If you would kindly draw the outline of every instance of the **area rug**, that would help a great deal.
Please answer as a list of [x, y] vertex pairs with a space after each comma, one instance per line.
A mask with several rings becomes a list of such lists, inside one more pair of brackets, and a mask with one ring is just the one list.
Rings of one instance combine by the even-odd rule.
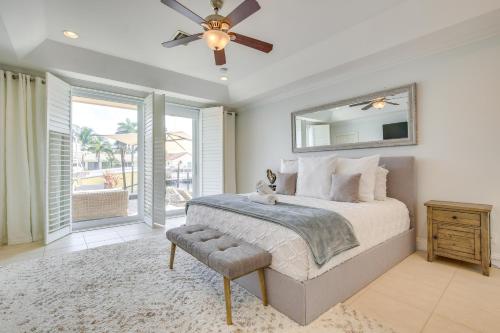
[[258, 299], [236, 284], [232, 285], [234, 326], [225, 325], [225, 307], [221, 277], [182, 251], [176, 254], [175, 270], [171, 271], [167, 266], [170, 248], [168, 241], [162, 235], [149, 238], [61, 255], [11, 264], [0, 268], [0, 332], [191, 332], [392, 332], [392, 330], [343, 305], [337, 305], [307, 327], [300, 326], [270, 306], [264, 307]]

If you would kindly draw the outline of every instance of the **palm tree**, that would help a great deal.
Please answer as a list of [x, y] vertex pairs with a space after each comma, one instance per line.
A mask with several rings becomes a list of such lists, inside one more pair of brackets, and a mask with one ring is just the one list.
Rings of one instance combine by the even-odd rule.
[[99, 169], [102, 169], [101, 158], [101, 153], [108, 153], [112, 152], [112, 148], [109, 142], [105, 140], [104, 140], [100, 137], [93, 137], [87, 149], [95, 154]]
[[[79, 129], [77, 136], [77, 138], [81, 145], [81, 151], [83, 152], [88, 151], [90, 144], [91, 144], [95, 134], [93, 129], [88, 127], [83, 127]], [[82, 154], [82, 158], [81, 163], [82, 161], [82, 166], [85, 166], [85, 154]]]
[[[136, 149], [135, 145], [129, 146], [125, 144], [120, 142], [116, 142], [116, 146], [120, 153], [122, 165], [123, 188], [126, 189], [126, 185], [125, 162], [125, 153], [130, 151], [131, 155], [131, 194], [134, 189], [134, 156]], [[118, 123], [118, 127], [116, 133], [118, 134], [133, 133], [137, 133], [137, 123], [132, 121], [128, 118], [126, 118], [125, 122]]]

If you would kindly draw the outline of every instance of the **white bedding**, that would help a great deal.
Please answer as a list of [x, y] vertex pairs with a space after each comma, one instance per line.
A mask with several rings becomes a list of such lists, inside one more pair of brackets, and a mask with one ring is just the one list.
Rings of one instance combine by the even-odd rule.
[[305, 241], [297, 234], [291, 230], [271, 222], [213, 208], [193, 205], [189, 207], [187, 218], [187, 224], [199, 224], [206, 225], [223, 232], [256, 245], [272, 253], [272, 263], [270, 267], [277, 271], [300, 281], [314, 278], [362, 252], [391, 238], [409, 229], [410, 221], [408, 209], [403, 203], [395, 199], [389, 198], [384, 201], [378, 201], [355, 203], [338, 202], [306, 197], [277, 195], [280, 202], [288, 203], [333, 210], [342, 215], [350, 221], [361, 245], [344, 252], [334, 257], [321, 267], [317, 265]]

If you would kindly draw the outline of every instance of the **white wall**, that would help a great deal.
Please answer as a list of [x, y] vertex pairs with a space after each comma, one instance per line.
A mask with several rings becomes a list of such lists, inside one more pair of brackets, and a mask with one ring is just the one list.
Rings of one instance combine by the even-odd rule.
[[443, 53], [403, 64], [374, 73], [367, 73], [296, 96], [270, 104], [261, 103], [257, 106], [246, 106], [240, 109], [237, 118], [237, 192], [252, 191], [257, 180], [264, 179], [266, 168], [279, 169], [279, 158], [292, 158], [291, 145], [290, 112], [413, 82], [417, 82], [418, 145], [414, 146], [343, 151], [337, 153], [346, 156], [358, 156], [371, 154], [392, 155], [411, 155], [416, 156], [418, 184], [418, 241], [420, 249], [425, 247], [426, 219], [423, 203], [431, 199], [461, 201], [493, 204], [492, 229], [492, 253], [497, 266], [500, 262], [500, 180], [500, 93], [500, 37], [495, 37]]

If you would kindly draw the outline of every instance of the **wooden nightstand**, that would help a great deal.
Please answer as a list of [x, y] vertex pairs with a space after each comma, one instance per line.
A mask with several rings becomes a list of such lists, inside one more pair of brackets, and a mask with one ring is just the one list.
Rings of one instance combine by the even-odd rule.
[[491, 263], [490, 226], [490, 213], [492, 209], [492, 205], [436, 201], [432, 200], [425, 203], [427, 210], [428, 244], [428, 261], [433, 261], [436, 255], [460, 260], [481, 265], [483, 274], [489, 277], [489, 272]]

